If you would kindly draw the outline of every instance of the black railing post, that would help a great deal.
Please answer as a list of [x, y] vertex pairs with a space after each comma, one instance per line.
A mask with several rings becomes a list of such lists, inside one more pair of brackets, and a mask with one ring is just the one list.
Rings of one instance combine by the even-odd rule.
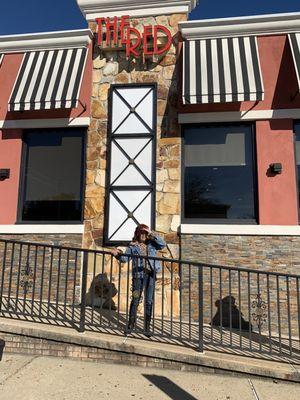
[[203, 304], [203, 266], [199, 266], [198, 269], [198, 281], [199, 301], [199, 311], [198, 309], [199, 316], [198, 321], [199, 319], [199, 344], [198, 348], [199, 352], [203, 352], [203, 336], [204, 338], [203, 331], [203, 315], [204, 311]]
[[2, 257], [3, 257], [2, 264], [1, 284], [0, 304], [0, 312], [2, 307], [2, 302], [4, 287], [5, 272], [6, 262], [7, 246], [7, 242], [4, 242], [4, 249]]
[[84, 332], [85, 330], [85, 322], [86, 302], [87, 283], [88, 263], [88, 254], [90, 254], [86, 251], [83, 251], [82, 275], [81, 290], [81, 302], [80, 317], [80, 321], [79, 332]]

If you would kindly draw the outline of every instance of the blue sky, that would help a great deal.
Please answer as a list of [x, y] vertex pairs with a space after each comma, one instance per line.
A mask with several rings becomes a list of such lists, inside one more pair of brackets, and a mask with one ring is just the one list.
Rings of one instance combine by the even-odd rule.
[[[0, 35], [4, 35], [36, 32], [85, 28], [87, 24], [79, 9], [75, 0], [0, 0]], [[191, 14], [190, 19], [214, 18], [227, 17], [285, 12], [300, 12], [300, 0], [253, 0], [249, 1], [241, 0], [200, 0], [198, 7]]]
[[76, 0], [0, 0], [0, 35], [37, 32], [46, 31], [52, 31], [74, 29], [78, 29], [87, 27], [86, 21], [82, 15], [77, 5]]
[[190, 14], [190, 19], [201, 19], [214, 18], [231, 17], [253, 15], [266, 14], [279, 13], [300, 12], [300, 0], [252, 0], [248, 1], [242, 0], [200, 0], [198, 7]]

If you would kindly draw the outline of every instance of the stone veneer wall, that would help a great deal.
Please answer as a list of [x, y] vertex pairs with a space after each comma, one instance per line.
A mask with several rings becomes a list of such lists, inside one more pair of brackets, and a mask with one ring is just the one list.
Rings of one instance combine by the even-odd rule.
[[181, 234], [181, 255], [183, 259], [196, 262], [254, 269], [259, 269], [263, 271], [268, 271], [295, 274], [300, 274], [300, 236], [255, 236], [215, 235]]
[[[173, 33], [173, 43], [168, 53], [156, 62], [152, 60], [134, 59], [126, 59], [125, 51], [101, 52], [96, 46], [94, 51], [93, 70], [92, 115], [91, 125], [88, 133], [87, 148], [87, 166], [86, 189], [84, 246], [90, 248], [101, 248], [103, 244], [104, 214], [106, 175], [108, 100], [110, 85], [114, 83], [158, 83], [158, 98], [157, 111], [158, 115], [157, 136], [157, 155], [156, 230], [164, 236], [169, 245], [173, 258], [178, 256], [179, 243], [177, 231], [180, 222], [179, 218], [180, 212], [180, 133], [177, 115], [178, 91], [178, 58], [177, 54], [178, 34], [178, 22], [186, 19], [186, 15], [177, 14], [168, 16], [161, 16], [131, 20], [131, 24], [141, 31], [143, 26], [161, 24], [168, 28]], [[95, 23], [90, 23], [90, 27], [95, 33], [96, 27]]]
[[0, 234], [0, 240], [2, 239], [22, 241], [28, 242], [48, 244], [49, 245], [61, 246], [81, 248], [82, 246], [82, 234]]
[[[181, 259], [199, 263], [242, 268], [248, 270], [260, 270], [260, 274], [253, 272], [239, 272], [222, 270], [215, 268], [203, 267], [204, 302], [204, 322], [208, 324], [212, 322], [213, 318], [220, 320], [221, 307], [223, 315], [222, 319], [225, 326], [229, 323], [229, 317], [230, 309], [228, 296], [233, 296], [235, 300], [231, 313], [231, 317], [238, 316], [238, 312], [242, 312], [242, 317], [246, 322], [250, 322], [255, 330], [259, 330], [257, 315], [263, 310], [261, 331], [270, 331], [276, 335], [280, 331], [282, 335], [290, 334], [296, 337], [299, 335], [299, 292], [300, 278], [288, 278], [281, 276], [277, 279], [276, 275], [268, 276], [262, 272], [273, 272], [285, 274], [292, 274], [300, 276], [300, 236], [250, 236], [181, 234]], [[184, 264], [182, 269], [183, 285], [182, 291], [184, 315], [191, 315], [193, 319], [197, 321], [199, 316], [199, 301], [198, 293], [199, 267], [189, 267]], [[258, 293], [266, 309], [257, 308]], [[239, 323], [235, 317], [235, 328]], [[238, 283], [240, 276], [240, 288]], [[290, 314], [290, 321], [287, 315]]]
[[[48, 247], [46, 245], [63, 246], [81, 249], [82, 243], [82, 234], [51, 234], [47, 235], [43, 234], [24, 234], [22, 235], [0, 235], [0, 278], [1, 289], [2, 311], [9, 310], [12, 306], [14, 310], [22, 313], [29, 312], [30, 308], [35, 306], [34, 312], [36, 313], [39, 307], [42, 314], [46, 312], [49, 318], [53, 317], [53, 312], [57, 313], [55, 307], [48, 306], [48, 300], [52, 301], [52, 305], [57, 302], [61, 308], [59, 314], [56, 318], [61, 318], [63, 313], [67, 311], [60, 305], [66, 302], [77, 305], [80, 301], [81, 275], [81, 252]], [[21, 241], [21, 244], [10, 242], [3, 242], [1, 239]], [[28, 282], [27, 290], [24, 290], [23, 282]], [[27, 308], [22, 309], [25, 304], [25, 299], [27, 302]], [[34, 243], [38, 243], [42, 245], [35, 246]], [[40, 299], [44, 305], [41, 307]], [[30, 241], [30, 245], [25, 243]]]

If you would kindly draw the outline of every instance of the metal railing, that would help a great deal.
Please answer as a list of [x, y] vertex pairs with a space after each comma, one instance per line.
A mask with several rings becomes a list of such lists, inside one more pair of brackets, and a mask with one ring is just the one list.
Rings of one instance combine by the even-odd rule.
[[[189, 346], [199, 350], [208, 349], [219, 351], [230, 351], [235, 353], [260, 357], [300, 360], [300, 294], [299, 290], [300, 276], [275, 272], [241, 268], [236, 268], [163, 258], [152, 258], [154, 264], [161, 264], [161, 270], [155, 277], [151, 325], [152, 340]], [[132, 281], [133, 258], [141, 258], [146, 265], [151, 258], [135, 256], [128, 256], [125, 262], [120, 262], [108, 252], [0, 239], [0, 315], [8, 317], [72, 327], [79, 331], [90, 330], [123, 335], [129, 321], [130, 306], [133, 294]], [[130, 335], [139, 338], [144, 337], [145, 331], [145, 289], [141, 297], [134, 328]]]

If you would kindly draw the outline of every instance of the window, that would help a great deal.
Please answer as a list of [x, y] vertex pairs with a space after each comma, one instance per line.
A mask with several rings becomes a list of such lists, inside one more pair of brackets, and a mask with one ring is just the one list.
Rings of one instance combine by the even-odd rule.
[[123, 84], [111, 85], [111, 105], [109, 113], [108, 147], [109, 161], [107, 166], [108, 172], [107, 198], [105, 232], [105, 245], [127, 245], [132, 239], [132, 235], [137, 225], [144, 223], [154, 230], [155, 224], [155, 197], [154, 193], [156, 180], [155, 176], [156, 154], [156, 103], [157, 89], [156, 84]]
[[252, 125], [246, 124], [238, 125], [193, 125], [184, 127], [184, 166], [183, 177], [184, 181], [183, 208], [184, 222], [195, 222], [210, 223], [256, 223], [256, 187], [254, 155], [254, 142]]
[[83, 176], [84, 146], [84, 129], [70, 129], [66, 130], [62, 129], [48, 130], [29, 130], [24, 132], [23, 175], [23, 188], [20, 202], [19, 221], [38, 222], [78, 222], [82, 221]]
[[294, 127], [295, 135], [295, 152], [297, 172], [297, 178], [298, 196], [298, 208], [300, 204], [300, 122], [297, 122]]

